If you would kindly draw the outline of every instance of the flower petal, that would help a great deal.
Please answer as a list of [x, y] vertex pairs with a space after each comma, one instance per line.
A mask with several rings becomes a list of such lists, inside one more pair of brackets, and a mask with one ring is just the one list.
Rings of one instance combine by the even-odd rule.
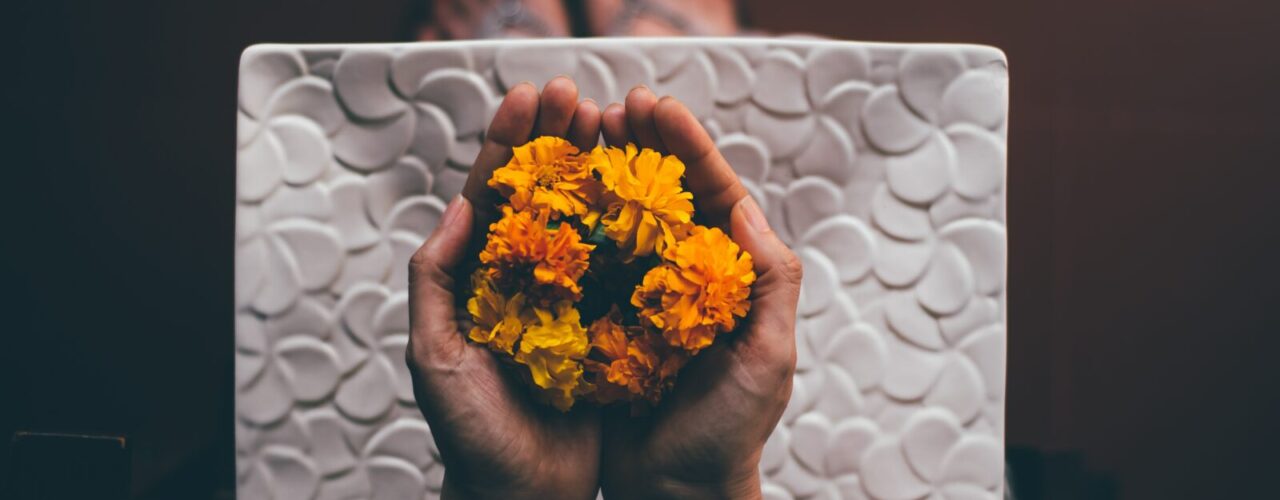
[[438, 455], [430, 428], [426, 422], [412, 419], [399, 419], [383, 427], [369, 439], [362, 453], [365, 457], [378, 456], [386, 456], [398, 458], [412, 464], [418, 468], [426, 468], [434, 464]]
[[796, 180], [788, 186], [783, 203], [783, 207], [788, 225], [793, 235], [802, 236], [815, 224], [840, 213], [844, 202], [842, 194], [837, 186], [825, 179], [817, 177], [807, 177]]
[[773, 114], [754, 105], [747, 105], [743, 123], [747, 133], [763, 141], [774, 159], [788, 159], [802, 151], [812, 137], [818, 120], [810, 114], [792, 115], [781, 115]]
[[976, 289], [980, 294], [995, 295], [1004, 289], [1006, 273], [1006, 228], [1000, 223], [988, 220], [967, 219], [954, 222], [942, 228], [940, 234], [942, 238], [954, 244], [963, 253], [973, 272]]
[[240, 201], [257, 202], [267, 197], [283, 180], [286, 157], [279, 139], [273, 135], [264, 131], [259, 133], [248, 145], [238, 150], [236, 169], [237, 195]]
[[886, 153], [904, 153], [917, 147], [929, 137], [932, 129], [928, 123], [910, 111], [899, 97], [897, 88], [891, 85], [876, 88], [867, 99], [862, 109], [859, 121], [871, 144]]
[[803, 113], [809, 111], [809, 100], [805, 93], [805, 63], [800, 57], [788, 50], [771, 50], [757, 68], [757, 77], [752, 94], [753, 101], [763, 108], [777, 113], [790, 114]]
[[866, 50], [860, 47], [830, 45], [815, 47], [806, 58], [807, 73], [806, 78], [806, 86], [811, 103], [824, 103], [833, 88], [851, 81], [862, 83], [869, 79], [871, 69], [870, 56]]
[[1003, 401], [1005, 389], [1005, 371], [1006, 337], [1003, 325], [999, 324], [993, 324], [976, 332], [958, 345], [958, 349], [970, 359], [981, 374], [982, 384], [986, 391], [986, 397], [991, 400]]
[[291, 81], [280, 87], [272, 96], [267, 105], [267, 117], [281, 117], [287, 115], [296, 115], [304, 117], [314, 122], [324, 130], [325, 135], [330, 135], [337, 131], [347, 120], [338, 104], [331, 84], [325, 79], [313, 76], [306, 76]]
[[272, 224], [268, 229], [269, 234], [277, 238], [282, 248], [287, 248], [297, 266], [299, 282], [305, 290], [317, 290], [328, 286], [337, 276], [345, 256], [337, 233], [329, 226], [305, 219], [289, 219]]
[[334, 155], [346, 165], [359, 170], [372, 171], [386, 166], [403, 155], [413, 140], [416, 114], [406, 112], [385, 120], [376, 122], [350, 121], [338, 131], [333, 138]]
[[725, 159], [738, 175], [742, 179], [751, 181], [758, 184], [764, 183], [768, 177], [769, 170], [771, 165], [767, 148], [757, 138], [739, 133], [723, 136], [717, 143], [717, 147]]
[[254, 309], [266, 315], [273, 315], [282, 312], [292, 306], [302, 292], [298, 269], [292, 254], [278, 238], [263, 238], [266, 258], [263, 273], [263, 283], [252, 300], [252, 305]]
[[955, 169], [956, 155], [954, 149], [946, 136], [940, 133], [932, 133], [922, 147], [907, 154], [888, 158], [886, 165], [886, 180], [889, 187], [896, 196], [909, 203], [922, 204], [931, 202], [944, 194], [951, 184]]
[[394, 370], [387, 359], [381, 356], [371, 356], [355, 374], [341, 382], [333, 402], [342, 413], [350, 418], [361, 421], [371, 421], [385, 415], [395, 401]]
[[422, 80], [414, 96], [415, 100], [428, 102], [437, 106], [449, 116], [459, 136], [464, 136], [482, 132], [486, 124], [491, 97], [487, 83], [476, 73], [466, 70], [454, 68], [442, 68], [431, 72]]
[[937, 315], [949, 315], [960, 311], [967, 303], [975, 290], [974, 275], [967, 259], [953, 244], [945, 243], [939, 246], [925, 275], [915, 288], [917, 298], [920, 304]]
[[864, 453], [874, 442], [880, 433], [878, 428], [874, 422], [862, 417], [846, 418], [836, 424], [831, 433], [831, 439], [827, 450], [825, 470], [828, 477], [855, 473], [859, 471]]
[[312, 456], [316, 461], [318, 471], [325, 476], [331, 476], [351, 470], [357, 465], [356, 457], [351, 451], [346, 441], [340, 421], [341, 417], [333, 409], [327, 407], [307, 412], [302, 418], [308, 433]]
[[985, 399], [982, 376], [972, 362], [962, 356], [950, 356], [934, 386], [924, 398], [925, 405], [947, 408], [963, 422], [969, 422], [977, 415]]
[[923, 209], [909, 205], [894, 197], [884, 185], [879, 185], [871, 199], [871, 212], [875, 224], [887, 234], [901, 240], [912, 241], [922, 240], [932, 233], [933, 229], [930, 222], [929, 213]]
[[960, 424], [953, 415], [944, 410], [931, 408], [918, 411], [908, 419], [902, 433], [902, 451], [913, 469], [922, 477], [930, 481], [938, 480], [944, 457], [961, 438], [963, 434]]
[[941, 464], [941, 477], [942, 481], [976, 485], [983, 488], [995, 488], [1000, 484], [1004, 472], [1003, 457], [999, 443], [991, 437], [979, 435], [967, 435], [947, 453]]
[[288, 447], [272, 446], [263, 451], [262, 458], [273, 494], [272, 498], [283, 500], [304, 500], [313, 498], [318, 490], [320, 481], [320, 476], [313, 461], [299, 450]]
[[535, 82], [535, 86], [544, 83], [558, 75], [575, 75], [578, 62], [576, 52], [569, 50], [548, 50], [543, 46], [518, 44], [501, 44], [494, 55], [494, 66], [498, 78], [507, 90], [522, 82]]
[[704, 53], [696, 52], [670, 75], [659, 80], [656, 90], [659, 95], [671, 95], [680, 99], [696, 117], [703, 118], [710, 117], [719, 88], [717, 74], [711, 62]]
[[402, 96], [411, 96], [418, 90], [420, 82], [428, 74], [441, 68], [455, 68], [469, 71], [473, 70], [472, 53], [462, 47], [439, 44], [434, 44], [429, 46], [407, 46], [392, 58], [390, 80], [396, 91]]
[[723, 105], [736, 103], [750, 96], [752, 88], [756, 79], [752, 66], [742, 54], [730, 48], [707, 46], [706, 52], [715, 69], [715, 73], [719, 75], [715, 96], [716, 103]]
[[939, 111], [939, 120], [943, 125], [960, 122], [972, 123], [990, 129], [994, 129], [1002, 124], [1006, 116], [1008, 103], [1008, 88], [1007, 71], [1002, 64], [995, 68], [974, 69], [967, 71], [952, 81], [943, 94]]
[[338, 356], [332, 347], [312, 337], [302, 335], [285, 338], [276, 347], [276, 359], [282, 373], [289, 384], [294, 398], [303, 402], [314, 402], [326, 398], [335, 390], [340, 373]]
[[366, 459], [366, 465], [373, 490], [371, 500], [395, 500], [421, 498], [425, 495], [426, 484], [421, 471], [408, 462], [398, 458], [379, 456]]
[[845, 185], [855, 175], [855, 148], [852, 140], [835, 120], [824, 116], [818, 118], [814, 136], [805, 149], [794, 161], [797, 176], [823, 176], [838, 185]]
[[295, 51], [276, 47], [254, 47], [245, 51], [240, 62], [239, 99], [239, 108], [252, 118], [260, 118], [264, 116], [267, 102], [276, 89], [293, 79], [303, 76], [306, 72], [304, 59]]
[[881, 500], [908, 500], [920, 498], [930, 492], [930, 487], [919, 479], [912, 471], [901, 449], [897, 438], [885, 437], [871, 446], [864, 455], [860, 469], [864, 488], [874, 497]]
[[410, 152], [419, 158], [434, 172], [445, 167], [446, 161], [454, 154], [452, 150], [458, 134], [452, 120], [442, 109], [432, 104], [424, 102], [414, 102], [414, 110], [416, 121], [413, 138], [410, 148]]
[[868, 323], [855, 323], [837, 332], [825, 350], [824, 357], [831, 366], [842, 369], [851, 376], [859, 389], [866, 390], [876, 387], [880, 382], [884, 374], [888, 356], [887, 346], [880, 332]]
[[354, 177], [349, 177], [334, 181], [330, 184], [329, 195], [333, 205], [333, 218], [330, 225], [340, 233], [344, 249], [355, 250], [367, 248], [379, 241], [380, 235], [366, 214], [364, 198], [366, 194], [364, 178]]
[[959, 52], [953, 49], [937, 47], [916, 47], [908, 51], [899, 61], [898, 77], [904, 101], [921, 115], [932, 121], [936, 120], [943, 92], [952, 81], [964, 71], [966, 65]]
[[925, 311], [910, 293], [897, 292], [885, 298], [885, 315], [891, 329], [903, 338], [920, 347], [931, 350], [939, 350], [945, 346], [937, 320]]
[[888, 351], [888, 362], [882, 384], [884, 391], [892, 397], [906, 401], [916, 400], [925, 394], [937, 379], [945, 361], [943, 356], [913, 347], [899, 340], [894, 336], [885, 336]]
[[388, 83], [391, 68], [392, 56], [388, 51], [376, 48], [353, 48], [343, 52], [334, 69], [333, 79], [336, 92], [347, 110], [363, 120], [382, 120], [404, 114], [408, 107], [406, 103], [400, 100]]

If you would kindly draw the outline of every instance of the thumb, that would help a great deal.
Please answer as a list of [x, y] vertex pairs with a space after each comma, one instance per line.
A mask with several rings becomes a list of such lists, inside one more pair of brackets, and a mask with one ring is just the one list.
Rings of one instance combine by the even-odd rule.
[[454, 292], [456, 271], [464, 259], [472, 228], [473, 213], [471, 203], [463, 196], [457, 195], [448, 205], [434, 231], [409, 260], [409, 310], [411, 334], [406, 352], [411, 367], [440, 366], [455, 365], [465, 346], [465, 340], [458, 333], [457, 315]]
[[730, 229], [734, 241], [751, 255], [757, 280], [753, 286], [751, 296], [752, 303], [747, 326], [743, 331], [742, 338], [747, 347], [762, 353], [773, 353], [778, 356], [770, 359], [786, 359], [794, 363], [796, 314], [802, 276], [802, 268], [799, 260], [771, 228], [765, 216], [756, 201], [750, 196], [745, 196], [733, 206], [730, 216]]

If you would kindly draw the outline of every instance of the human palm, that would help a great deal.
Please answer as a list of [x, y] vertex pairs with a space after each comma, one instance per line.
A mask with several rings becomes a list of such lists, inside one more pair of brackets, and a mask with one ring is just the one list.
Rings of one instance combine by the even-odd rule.
[[534, 401], [529, 392], [486, 348], [465, 341], [466, 314], [455, 292], [466, 279], [461, 274], [470, 248], [483, 241], [487, 226], [496, 215], [497, 196], [485, 183], [493, 171], [510, 160], [512, 147], [524, 143], [534, 135], [563, 136], [584, 149], [594, 145], [599, 133], [600, 111], [592, 101], [579, 102], [577, 87], [563, 76], [548, 83], [541, 94], [529, 83], [513, 86], [494, 117], [461, 196], [451, 202], [434, 233], [410, 261], [410, 320], [412, 332], [406, 356], [413, 378], [416, 401], [430, 425], [446, 469], [443, 496], [473, 498], [592, 498], [597, 491], [600, 436], [599, 410], [582, 404], [565, 414]]
[[612, 105], [603, 112], [603, 127], [606, 140], [612, 144], [630, 142], [676, 155], [687, 162], [686, 187], [693, 193], [699, 216], [707, 223], [724, 227], [744, 249], [752, 254], [758, 278], [752, 293], [753, 306], [746, 322], [727, 339], [704, 351], [685, 367], [671, 393], [648, 415], [633, 417], [624, 410], [613, 409], [605, 413], [601, 471], [603, 491], [607, 497], [751, 498], [760, 496], [758, 465], [765, 440], [778, 422], [789, 398], [796, 359], [794, 332], [801, 270], [797, 259], [772, 232], [759, 209], [699, 123], [684, 105], [671, 98], [658, 99], [647, 88], [638, 88], [629, 93], [625, 106]]
[[[410, 262], [410, 318], [412, 333], [406, 354], [419, 406], [431, 426], [446, 469], [444, 496], [519, 498], [591, 498], [600, 486], [608, 497], [759, 497], [760, 489], [757, 466], [764, 443], [787, 405], [795, 363], [795, 317], [801, 271], [797, 259], [768, 227], [768, 223], [707, 134], [687, 108], [672, 98], [659, 99], [644, 86], [631, 91], [625, 105], [615, 104], [601, 112], [592, 101], [578, 102], [575, 84], [563, 76], [548, 83], [541, 95], [529, 84], [513, 86], [496, 114], [462, 195], [451, 202], [438, 227]], [[485, 184], [493, 171], [511, 159], [511, 149], [537, 135], [562, 136], [584, 149], [594, 146], [601, 131], [612, 146], [629, 142], [679, 156], [687, 164], [685, 186], [695, 197], [700, 222], [725, 228], [743, 249], [752, 254], [758, 279], [752, 290], [752, 310], [738, 331], [704, 351], [686, 366], [672, 392], [649, 415], [633, 417], [623, 408], [600, 409], [583, 404], [564, 414], [532, 400], [529, 392], [484, 347], [467, 342], [460, 328], [467, 322], [457, 294], [465, 259], [481, 242], [502, 198]]]

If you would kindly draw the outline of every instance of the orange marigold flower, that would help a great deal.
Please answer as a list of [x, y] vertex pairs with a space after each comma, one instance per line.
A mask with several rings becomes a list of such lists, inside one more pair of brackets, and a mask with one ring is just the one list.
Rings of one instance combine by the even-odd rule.
[[574, 397], [582, 391], [581, 379], [583, 372], [582, 360], [587, 354], [589, 347], [586, 330], [581, 326], [579, 312], [570, 301], [562, 301], [554, 305], [553, 309], [534, 308], [535, 321], [527, 326], [514, 360], [527, 366], [534, 384], [542, 390], [539, 394], [561, 411], [566, 411], [573, 405]]
[[516, 293], [510, 297], [505, 297], [497, 290], [488, 274], [478, 269], [472, 276], [474, 295], [467, 301], [467, 310], [471, 314], [474, 324], [468, 335], [472, 341], [487, 345], [494, 350], [512, 354], [514, 346], [527, 324], [532, 323], [535, 318], [533, 309], [526, 306], [526, 296], [522, 293]]
[[717, 334], [731, 331], [736, 326], [736, 317], [744, 317], [749, 309], [750, 285], [756, 280], [751, 257], [719, 229], [695, 226], [687, 238], [668, 249], [664, 256], [666, 262], [650, 270], [632, 295], [631, 303], [639, 308], [640, 320], [661, 330], [668, 343], [682, 348], [694, 354], [711, 344]]
[[485, 247], [480, 254], [481, 262], [490, 266], [490, 274], [500, 281], [511, 279], [521, 279], [520, 272], [526, 272], [531, 267], [535, 284], [553, 287], [564, 293], [535, 294], [542, 298], [579, 298], [582, 291], [578, 281], [588, 268], [590, 252], [594, 249], [594, 245], [583, 243], [578, 232], [566, 222], [554, 228], [548, 228], [549, 216], [548, 211], [539, 211], [537, 215], [527, 211], [516, 211], [509, 205], [503, 205], [503, 218], [490, 225], [490, 234]]
[[563, 138], [544, 136], [518, 147], [513, 148], [513, 157], [505, 166], [495, 170], [488, 182], [489, 186], [499, 191], [518, 210], [550, 210], [563, 216], [582, 215], [586, 214], [590, 205], [595, 203], [600, 191], [599, 183], [592, 174], [591, 169], [577, 148]]
[[689, 358], [686, 354], [669, 346], [659, 333], [638, 327], [625, 327], [620, 324], [621, 317], [616, 308], [610, 314], [595, 321], [588, 330], [592, 346], [606, 361], [586, 360], [587, 369], [596, 374], [595, 400], [603, 405], [618, 400], [643, 399], [657, 405], [665, 391], [673, 385], [676, 374]]
[[692, 194], [683, 190], [681, 180], [686, 167], [676, 156], [664, 156], [650, 149], [637, 150], [634, 145], [628, 144], [624, 150], [614, 147], [596, 147], [590, 154], [591, 168], [598, 172], [605, 189], [604, 200], [608, 208], [601, 221], [605, 226], [605, 234], [617, 243], [624, 261], [631, 261], [634, 257], [661, 253], [683, 236], [691, 221], [693, 211]]

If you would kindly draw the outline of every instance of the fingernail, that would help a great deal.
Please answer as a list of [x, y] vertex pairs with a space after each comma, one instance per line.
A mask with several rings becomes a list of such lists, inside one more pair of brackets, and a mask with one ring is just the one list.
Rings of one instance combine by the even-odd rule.
[[738, 203], [748, 223], [758, 232], [766, 232], [771, 230], [769, 223], [759, 206], [752, 197], [748, 195]]
[[520, 82], [515, 86], [526, 85], [536, 88], [536, 85], [531, 81], [527, 80], [523, 80]]
[[453, 224], [460, 215], [462, 211], [462, 205], [466, 202], [462, 195], [458, 194], [449, 202], [441, 218], [441, 226], [447, 226]]
[[642, 83], [635, 85], [629, 92], [629, 93], [639, 89], [643, 89], [648, 91], [650, 90], [648, 86]]

